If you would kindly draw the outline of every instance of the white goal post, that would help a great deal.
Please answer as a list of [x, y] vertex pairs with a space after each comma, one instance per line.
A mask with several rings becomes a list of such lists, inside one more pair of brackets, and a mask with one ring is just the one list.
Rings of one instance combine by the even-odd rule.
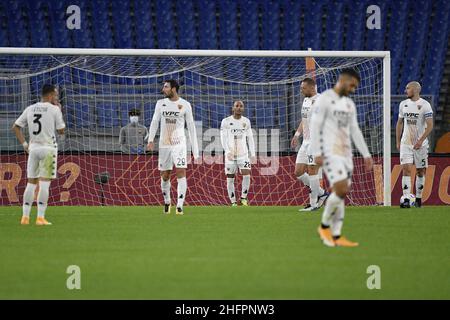
[[[112, 77], [133, 79], [133, 83], [127, 84], [130, 91], [135, 79], [149, 78], [153, 77], [159, 80], [179, 72], [184, 72], [200, 66], [205, 71], [201, 76], [208, 78], [208, 90], [214, 89], [214, 83], [218, 81], [231, 83], [237, 87], [236, 92], [229, 94], [234, 97], [241, 92], [247, 94], [247, 86], [257, 87], [261, 89], [271, 88], [270, 98], [277, 99], [281, 84], [290, 84], [295, 85], [309, 74], [304, 67], [296, 67], [295, 63], [300, 63], [302, 59], [311, 58], [315, 59], [319, 68], [316, 73], [322, 80], [323, 87], [330, 87], [339, 68], [356, 65], [361, 67], [368, 83], [376, 83], [377, 91], [368, 90], [363, 94], [367, 96], [373, 94], [382, 99], [383, 112], [379, 116], [382, 121], [382, 130], [380, 134], [382, 140], [382, 202], [384, 206], [391, 206], [391, 80], [390, 51], [317, 51], [313, 50], [301, 51], [211, 50], [146, 49], [88, 49], [66, 48], [0, 48], [0, 87], [6, 85], [10, 79], [21, 79], [50, 72], [75, 65], [76, 69], [91, 72], [96, 76], [100, 73]], [[277, 77], [271, 75], [268, 66], [264, 80], [255, 80], [248, 76], [241, 79], [234, 75], [229, 76], [222, 68], [232, 68], [236, 61], [244, 62], [245, 67], [253, 63], [255, 59], [276, 59], [273, 61], [289, 61], [290, 75], [283, 78], [285, 71], [275, 67], [273, 72]], [[124, 62], [128, 57], [142, 58], [142, 61], [136, 60], [131, 68], [127, 67], [126, 72], [121, 73], [123, 69], [110, 69], [108, 59], [119, 58], [119, 64]], [[20, 69], [20, 74], [2, 74], [1, 69], [7, 67], [8, 61], [15, 61], [15, 65], [9, 67]], [[228, 95], [224, 90], [222, 94], [205, 92], [208, 101], [216, 99], [218, 95]], [[80, 67], [83, 63], [76, 59], [63, 59], [59, 61], [58, 57], [86, 58], [83, 65], [87, 68]], [[101, 89], [114, 86], [108, 82], [96, 83]], [[378, 59], [379, 64], [372, 64], [370, 59]], [[216, 72], [220, 67], [222, 77], [218, 76]], [[5, 57], [20, 57], [15, 60], [9, 60]], [[294, 115], [289, 113], [289, 119], [294, 119]], [[196, 78], [190, 80], [195, 85]], [[285, 129], [287, 137], [290, 129]], [[281, 127], [281, 119], [277, 124]], [[90, 62], [90, 57], [96, 61]], [[91, 84], [88, 80], [86, 87]], [[16, 91], [17, 95], [23, 91]], [[192, 90], [193, 97], [196, 91]], [[215, 58], [209, 60], [203, 58]], [[215, 204], [208, 202], [204, 204]], [[178, 65], [179, 69], [174, 68]]]

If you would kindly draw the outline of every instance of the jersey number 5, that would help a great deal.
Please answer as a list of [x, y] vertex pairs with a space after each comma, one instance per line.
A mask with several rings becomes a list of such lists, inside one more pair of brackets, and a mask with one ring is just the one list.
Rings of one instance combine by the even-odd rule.
[[38, 126], [37, 130], [32, 132], [34, 135], [38, 135], [41, 131], [42, 129], [42, 125], [40, 121], [39, 122], [40, 118], [41, 120], [42, 114], [34, 114], [34, 118], [33, 123], [36, 123]]

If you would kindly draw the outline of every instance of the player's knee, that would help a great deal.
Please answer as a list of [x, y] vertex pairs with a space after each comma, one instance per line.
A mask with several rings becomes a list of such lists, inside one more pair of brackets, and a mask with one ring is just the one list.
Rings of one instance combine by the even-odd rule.
[[33, 184], [37, 184], [39, 179], [37, 178], [28, 178], [28, 183]]
[[341, 181], [337, 183], [333, 186], [333, 190], [339, 197], [344, 198], [349, 192], [349, 184], [347, 180], [343, 181]]
[[403, 164], [402, 169], [403, 176], [410, 176], [411, 172], [410, 166], [408, 165], [404, 165]]
[[298, 177], [302, 175], [303, 173], [304, 175], [305, 169], [303, 166], [296, 166], [295, 171], [295, 175]]
[[233, 174], [227, 174], [227, 178], [235, 178], [235, 175]]
[[161, 174], [161, 178], [165, 181], [169, 180], [170, 178], [170, 173], [168, 172], [162, 172]]
[[422, 177], [424, 176], [426, 172], [426, 168], [418, 168], [417, 171], [417, 176]]
[[317, 175], [318, 173], [318, 166], [314, 165], [310, 165], [312, 166], [308, 166], [308, 174], [311, 175]]
[[182, 178], [186, 177], [186, 170], [184, 169], [177, 169], [176, 174], [177, 178]]

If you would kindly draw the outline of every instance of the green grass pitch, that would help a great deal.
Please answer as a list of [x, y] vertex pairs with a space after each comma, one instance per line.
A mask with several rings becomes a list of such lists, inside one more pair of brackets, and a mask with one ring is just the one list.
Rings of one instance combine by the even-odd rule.
[[[349, 239], [361, 242], [359, 248], [327, 248], [319, 241], [316, 230], [320, 220], [320, 213], [300, 214], [295, 207], [185, 207], [185, 216], [168, 215], [163, 215], [161, 207], [49, 207], [46, 218], [54, 224], [48, 227], [35, 227], [35, 207], [32, 213], [32, 225], [20, 226], [21, 207], [0, 207], [0, 299], [256, 299], [450, 299], [450, 244], [448, 207], [425, 207], [421, 209], [402, 210], [398, 208], [370, 207], [347, 207], [344, 233]], [[67, 275], [66, 270], [69, 265], [78, 265], [81, 270], [81, 290], [68, 290], [66, 286]], [[367, 285], [367, 267], [375, 264], [381, 269], [381, 290], [368, 290]]]

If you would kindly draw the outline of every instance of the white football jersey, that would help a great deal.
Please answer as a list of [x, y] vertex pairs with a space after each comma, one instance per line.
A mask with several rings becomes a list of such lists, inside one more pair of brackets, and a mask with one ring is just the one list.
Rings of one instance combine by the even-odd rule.
[[357, 120], [356, 107], [351, 98], [344, 96], [339, 96], [332, 88], [322, 93], [316, 101], [312, 115], [311, 122], [311, 140], [310, 151], [312, 155], [317, 156], [321, 155], [330, 156], [339, 156], [351, 159], [352, 155], [351, 138], [360, 152], [365, 157], [371, 157], [361, 132]]
[[312, 113], [312, 109], [315, 102], [319, 96], [319, 94], [314, 95], [316, 96], [310, 97], [305, 97], [302, 105], [301, 114], [302, 121], [303, 135], [303, 142], [309, 142], [310, 138], [310, 122]]
[[30, 150], [35, 147], [40, 145], [45, 146], [52, 146], [57, 147], [55, 129], [59, 130], [65, 128], [65, 124], [63, 120], [61, 109], [59, 107], [47, 102], [39, 102], [26, 108], [20, 116], [15, 122], [16, 126], [23, 127], [28, 126], [29, 136], [29, 146]]
[[249, 156], [255, 156], [255, 148], [252, 130], [250, 120], [242, 115], [239, 119], [235, 119], [233, 115], [223, 119], [221, 123], [221, 142], [224, 149], [226, 155], [230, 153], [233, 155], [235, 160], [245, 159]]
[[[426, 128], [426, 119], [433, 117], [433, 111], [429, 102], [421, 98], [416, 101], [409, 99], [402, 101], [399, 106], [399, 118], [404, 119], [404, 124], [403, 131], [401, 139], [401, 144], [413, 146], [423, 134]], [[428, 139], [426, 139], [421, 146], [428, 146]]]
[[188, 129], [192, 146], [192, 151], [194, 155], [198, 155], [198, 147], [196, 131], [193, 117], [192, 108], [189, 102], [181, 98], [180, 97], [176, 102], [166, 98], [157, 101], [154, 113], [150, 127], [148, 140], [149, 142], [153, 141], [161, 121], [161, 128], [159, 144], [159, 148], [168, 148], [186, 145], [185, 123]]

